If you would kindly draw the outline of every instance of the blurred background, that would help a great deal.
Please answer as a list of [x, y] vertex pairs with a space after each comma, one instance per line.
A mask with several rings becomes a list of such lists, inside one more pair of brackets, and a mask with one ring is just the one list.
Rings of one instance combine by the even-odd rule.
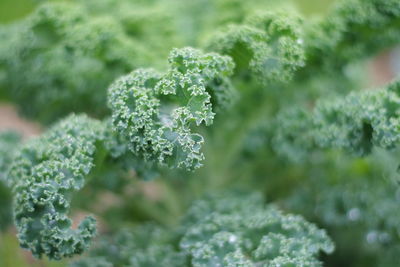
[[[26, 266], [39, 267], [50, 266], [54, 267], [59, 266], [65, 266], [65, 262], [50, 262], [46, 260], [35, 260], [30, 253], [20, 249], [16, 237], [15, 229], [11, 227], [4, 232], [0, 232], [0, 267], [22, 267]], [[400, 73], [400, 48], [394, 48], [384, 52], [367, 62], [368, 75], [365, 78], [366, 83], [373, 87], [379, 86], [384, 84], [391, 80], [395, 75]], [[10, 103], [0, 102], [0, 131], [8, 129], [15, 129], [21, 132], [25, 138], [39, 134], [43, 127], [39, 124], [20, 117], [14, 106]], [[0, 24], [7, 24], [24, 17], [30, 13], [41, 1], [37, 0], [0, 0]], [[293, 1], [300, 11], [307, 16], [323, 16], [324, 14], [334, 2], [334, 0], [296, 0]], [[149, 182], [149, 195], [153, 194], [157, 194], [157, 190], [151, 190], [151, 182]]]

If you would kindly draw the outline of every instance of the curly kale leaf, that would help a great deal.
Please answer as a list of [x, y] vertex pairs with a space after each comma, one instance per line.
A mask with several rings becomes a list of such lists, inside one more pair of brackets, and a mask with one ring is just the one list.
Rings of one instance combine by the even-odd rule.
[[178, 34], [178, 29], [176, 20], [180, 18], [176, 14], [176, 3], [172, 1], [140, 1], [122, 0], [118, 1], [112, 0], [78, 0], [79, 3], [86, 7], [89, 13], [96, 15], [104, 15], [111, 16], [120, 23], [126, 35], [136, 41], [148, 51], [143, 56], [141, 63], [141, 67], [150, 65], [164, 67], [165, 63], [164, 58], [168, 56], [169, 51], [175, 47], [182, 47], [182, 39], [181, 34]]
[[169, 68], [164, 75], [150, 69], [139, 69], [115, 81], [109, 89], [109, 97], [108, 102], [112, 112], [113, 123], [116, 131], [120, 133], [130, 144], [130, 149], [136, 154], [141, 156], [146, 160], [152, 160], [171, 167], [182, 167], [190, 170], [200, 167], [204, 157], [201, 151], [201, 146], [204, 141], [201, 135], [194, 132], [193, 128], [202, 124], [209, 125], [213, 122], [215, 111], [221, 108], [225, 108], [231, 104], [233, 99], [231, 86], [227, 78], [232, 72], [233, 64], [230, 58], [213, 53], [204, 54], [198, 50], [190, 48], [173, 49], [169, 58]]
[[322, 19], [315, 21], [310, 20], [306, 21], [289, 12], [268, 12], [260, 15], [249, 14], [247, 19], [226, 25], [209, 40], [208, 48], [219, 53], [229, 55], [233, 58], [236, 65], [235, 74], [242, 79], [253, 77], [264, 83], [279, 82], [289, 82], [294, 76], [301, 81], [306, 77], [313, 78], [316, 72], [336, 70], [340, 72], [349, 63], [372, 55], [399, 42], [400, 5], [397, 0], [348, 0], [339, 2], [327, 16]]
[[286, 81], [291, 80], [294, 72], [305, 64], [305, 60], [302, 35], [301, 19], [291, 14], [279, 13], [267, 13], [260, 15], [251, 17], [243, 25], [231, 25], [214, 36], [210, 41], [209, 48], [222, 54], [226, 54], [232, 57], [236, 65], [235, 74], [246, 78], [249, 74], [266, 83], [273, 81]]
[[312, 176], [297, 187], [288, 197], [283, 200], [284, 205], [293, 212], [298, 212], [302, 214], [308, 219], [315, 221], [330, 232], [337, 248], [335, 256], [329, 259], [338, 262], [351, 256], [351, 262], [360, 266], [396, 266], [398, 259], [400, 235], [400, 228], [398, 223], [400, 216], [398, 209], [400, 202], [400, 188], [390, 181], [381, 177], [383, 172], [382, 163], [387, 163], [390, 156], [380, 152], [370, 158], [353, 160], [343, 156], [336, 160], [330, 159], [325, 161], [320, 175]]
[[71, 228], [72, 222], [68, 217], [72, 193], [81, 189], [86, 184], [86, 177], [93, 167], [96, 148], [96, 142], [103, 138], [103, 127], [101, 123], [82, 115], [78, 116], [72, 115], [55, 125], [39, 138], [28, 141], [17, 154], [11, 167], [9, 181], [12, 186], [14, 197], [14, 211], [15, 221], [21, 246], [30, 250], [36, 258], [45, 255], [52, 259], [59, 259], [82, 253], [88, 246], [96, 231], [94, 218], [89, 216], [82, 220], [76, 230]]
[[327, 14], [326, 18], [311, 25], [307, 30], [305, 41], [307, 45], [307, 57], [310, 65], [318, 69], [322, 67], [333, 68], [340, 68], [346, 62], [356, 59], [361, 59], [374, 54], [385, 48], [388, 48], [396, 44], [400, 41], [399, 35], [400, 31], [399, 25], [400, 21], [400, 3], [396, 0], [345, 0], [337, 2], [332, 11]]
[[181, 249], [190, 252], [193, 266], [258, 266], [262, 265], [269, 266], [322, 266], [317, 259], [319, 252], [332, 253], [334, 245], [325, 232], [305, 220], [300, 216], [284, 214], [272, 205], [264, 206], [262, 199], [259, 195], [236, 195], [230, 194], [222, 197], [217, 197], [206, 198], [195, 202], [184, 219], [184, 225], [185, 233], [180, 243]]
[[262, 198], [258, 194], [250, 195], [229, 193], [223, 196], [215, 196], [203, 198], [195, 202], [184, 217], [180, 226], [169, 230], [150, 225], [143, 225], [137, 228], [122, 230], [111, 238], [104, 238], [89, 252], [89, 256], [72, 264], [73, 267], [95, 266], [97, 262], [108, 263], [104, 266], [138, 267], [143, 266], [175, 266], [179, 267], [190, 266], [198, 267], [209, 266], [266, 266], [270, 267], [287, 266], [322, 266], [317, 257], [320, 252], [331, 253], [335, 247], [324, 231], [309, 223], [299, 216], [291, 215], [286, 215], [273, 206], [264, 206]]
[[344, 97], [318, 102], [312, 112], [298, 108], [286, 110], [278, 114], [275, 122], [266, 131], [270, 138], [271, 145], [276, 152], [290, 159], [301, 160], [312, 150], [316, 148], [341, 148], [359, 155], [365, 155], [370, 153], [373, 147], [378, 147], [390, 150], [399, 144], [399, 121], [398, 116], [400, 112], [400, 82], [394, 82], [384, 90], [363, 91], [351, 93]]
[[2, 73], [1, 86], [11, 100], [17, 103], [22, 113], [29, 117], [48, 123], [73, 111], [80, 112], [84, 111], [96, 116], [104, 116], [108, 112], [105, 105], [107, 87], [112, 80], [130, 70], [135, 66], [141, 65], [140, 59], [145, 55], [144, 48], [126, 35], [122, 27], [117, 21], [110, 17], [90, 16], [81, 5], [59, 2], [42, 4], [29, 16], [16, 24], [0, 26], [0, 36], [4, 36], [0, 45], [0, 67]]
[[14, 200], [13, 208], [16, 226], [21, 247], [29, 249], [35, 257], [40, 258], [44, 256], [56, 260], [81, 254], [89, 247], [92, 239], [96, 234], [96, 220], [91, 216], [86, 217], [75, 227], [69, 216], [74, 193], [82, 188], [91, 181], [91, 194], [99, 189], [108, 189], [117, 187], [128, 170], [142, 171], [140, 168], [136, 169], [136, 164], [140, 166], [141, 162], [132, 163], [136, 158], [129, 153], [126, 145], [119, 140], [119, 135], [113, 131], [110, 120], [101, 121], [89, 118], [85, 115], [71, 115], [53, 126], [38, 138], [29, 140], [18, 149], [11, 165], [7, 181], [12, 188]]

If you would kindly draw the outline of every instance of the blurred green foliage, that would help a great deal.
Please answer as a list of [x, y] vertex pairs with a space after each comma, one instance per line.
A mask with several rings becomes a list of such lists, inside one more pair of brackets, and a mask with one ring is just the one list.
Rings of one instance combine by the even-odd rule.
[[2, 0], [0, 3], [0, 23], [8, 23], [12, 21], [23, 17], [30, 13], [36, 5], [38, 1], [32, 0]]
[[[2, 0], [0, 3], [0, 23], [7, 23], [25, 16], [31, 12], [37, 4], [41, 2], [41, 0]], [[306, 14], [322, 14], [329, 10], [330, 5], [336, 0], [296, 0], [295, 5], [299, 7], [300, 10]]]
[[[275, 259], [277, 264], [294, 264], [291, 260], [319, 267], [318, 251], [331, 252], [332, 244], [324, 232], [314, 227], [314, 223], [325, 230], [337, 248], [332, 254], [322, 253], [323, 266], [397, 267], [400, 250], [398, 167], [398, 148], [399, 84], [367, 92], [362, 90], [369, 85], [364, 61], [399, 42], [399, 4], [394, 0], [349, 0], [332, 11], [333, 0], [242, 1], [238, 0], [142, 0], [132, 1], [96, 0], [68, 1], [75, 10], [70, 12], [69, 5], [49, 5], [50, 16], [30, 12], [41, 3], [63, 1], [1, 0], [0, 5], [0, 23], [22, 21], [0, 32], [5, 41], [0, 46], [0, 97], [15, 102], [24, 116], [49, 124], [72, 112], [85, 111], [103, 121], [80, 116], [70, 116], [50, 128], [38, 139], [26, 142], [13, 166], [16, 222], [22, 244], [38, 255], [45, 254], [56, 259], [77, 254], [84, 250], [93, 234], [93, 220], [85, 221], [90, 234], [83, 237], [75, 224], [87, 213], [95, 213], [99, 234], [88, 253], [62, 262], [34, 259], [29, 252], [21, 250], [10, 222], [10, 191], [1, 183], [0, 232], [0, 266], [10, 267], [75, 266], [165, 266], [195, 264], [212, 267], [214, 262], [252, 264], [258, 259]], [[263, 196], [199, 198], [205, 194], [238, 189], [242, 191], [261, 191]], [[51, 40], [52, 28], [37, 32], [31, 21], [64, 28], [58, 42], [32, 43], [25, 40]], [[153, 67], [157, 70], [137, 70], [116, 80], [109, 90], [109, 110], [106, 105], [106, 89], [114, 79], [139, 67]], [[13, 98], [7, 91], [13, 86], [29, 93]], [[81, 60], [87, 56], [103, 67], [97, 69]], [[166, 167], [199, 167], [203, 167], [194, 172]], [[72, 103], [76, 94], [86, 90], [78, 105]], [[46, 208], [32, 213], [37, 202]], [[72, 63], [68, 61], [72, 50], [77, 52]], [[51, 179], [65, 182], [68, 186], [61, 187]], [[187, 45], [206, 51], [188, 48], [172, 50]], [[187, 97], [194, 90], [197, 97]], [[272, 201], [276, 206], [264, 206]], [[288, 233], [286, 227], [296, 229]]]

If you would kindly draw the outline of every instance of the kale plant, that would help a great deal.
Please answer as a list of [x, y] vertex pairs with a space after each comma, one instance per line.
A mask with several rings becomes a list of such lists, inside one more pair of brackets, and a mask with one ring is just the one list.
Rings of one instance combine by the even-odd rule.
[[0, 99], [15, 104], [21, 116], [43, 125], [43, 132], [38, 136], [23, 139], [18, 132], [0, 132], [0, 238], [14, 228], [20, 245], [42, 266], [105, 267], [233, 267], [394, 266], [398, 266], [400, 249], [399, 177], [400, 109], [400, 78], [371, 90], [365, 65], [376, 56], [400, 43], [400, 2], [396, 0], [335, 0], [323, 16], [304, 15], [295, 1], [185, 0], [43, 0], [35, 2], [36, 8], [22, 18], [0, 26]]

